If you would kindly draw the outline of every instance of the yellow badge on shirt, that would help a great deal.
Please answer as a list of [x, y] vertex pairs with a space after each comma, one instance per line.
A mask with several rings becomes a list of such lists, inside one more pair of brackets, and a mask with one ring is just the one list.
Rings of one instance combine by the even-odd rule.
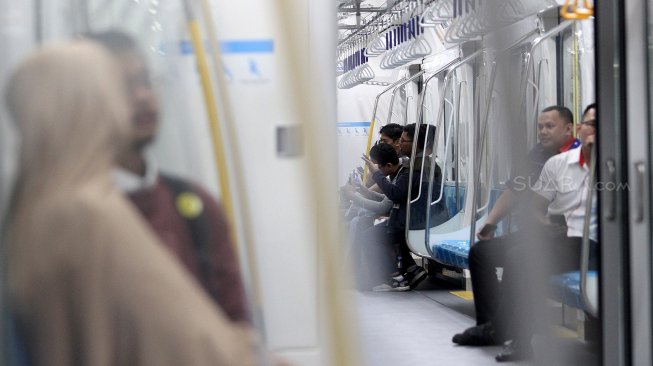
[[176, 205], [177, 209], [181, 216], [188, 219], [193, 219], [198, 217], [202, 213], [203, 209], [203, 203], [201, 199], [195, 193], [189, 192], [183, 192], [177, 196], [176, 201]]

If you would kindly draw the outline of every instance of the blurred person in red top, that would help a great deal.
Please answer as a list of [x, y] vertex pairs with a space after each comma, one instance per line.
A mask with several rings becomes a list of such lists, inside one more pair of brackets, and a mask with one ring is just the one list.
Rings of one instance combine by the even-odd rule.
[[6, 95], [8, 109], [20, 135], [20, 157], [8, 220], [6, 255], [4, 259], [11, 319], [17, 327], [12, 339], [23, 346], [28, 364], [36, 366], [92, 365], [97, 366], [122, 365], [255, 365], [261, 362], [256, 351], [260, 346], [259, 338], [247, 324], [231, 322], [159, 240], [133, 206], [111, 182], [111, 170], [130, 133], [130, 109], [121, 72], [113, 57], [101, 47], [93, 43], [76, 41], [47, 46], [33, 53], [19, 65], [9, 79]]
[[119, 167], [113, 171], [114, 182], [133, 202], [165, 245], [194, 276], [226, 314], [234, 321], [249, 321], [249, 311], [235, 248], [232, 244], [228, 223], [222, 208], [208, 192], [198, 185], [160, 172], [156, 160], [148, 148], [155, 138], [158, 130], [160, 109], [158, 97], [152, 85], [145, 59], [134, 39], [118, 30], [85, 35], [107, 48], [118, 60], [126, 80], [132, 111], [132, 141], [119, 158]]

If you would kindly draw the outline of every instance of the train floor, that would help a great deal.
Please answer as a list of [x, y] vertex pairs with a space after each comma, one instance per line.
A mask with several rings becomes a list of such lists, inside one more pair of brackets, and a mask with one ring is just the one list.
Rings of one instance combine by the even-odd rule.
[[[357, 300], [363, 364], [367, 366], [440, 365], [497, 365], [494, 356], [501, 351], [501, 346], [481, 347], [466, 347], [453, 344], [451, 340], [453, 335], [475, 324], [473, 301], [451, 294], [456, 290], [429, 277], [417, 289], [407, 292], [384, 292], [356, 291], [354, 296]], [[554, 365], [558, 366], [575, 365], [598, 365], [598, 359], [588, 346], [572, 335], [552, 337], [535, 336], [533, 343], [535, 359], [529, 362], [507, 363], [511, 365]]]

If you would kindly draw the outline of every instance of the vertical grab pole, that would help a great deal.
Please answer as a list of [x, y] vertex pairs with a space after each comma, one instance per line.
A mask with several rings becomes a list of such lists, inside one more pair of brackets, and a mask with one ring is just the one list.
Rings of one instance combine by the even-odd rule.
[[[402, 78], [384, 90], [376, 96], [374, 107], [369, 130], [368, 131], [368, 139], [366, 148], [365, 153], [368, 154], [371, 148], [372, 137], [374, 132], [375, 123], [377, 110], [380, 98], [384, 94], [396, 87], [396, 86], [406, 82], [406, 78]], [[364, 167], [363, 182], [367, 181], [366, 180], [368, 171], [367, 166]]]
[[497, 65], [496, 60], [492, 62], [492, 67], [488, 89], [489, 93], [487, 96], [485, 114], [483, 120], [483, 125], [481, 126], [480, 137], [478, 144], [479, 149], [475, 151], [475, 156], [478, 152], [478, 156], [474, 163], [474, 190], [472, 193], [472, 218], [470, 230], [470, 246], [474, 245], [476, 234], [476, 224], [478, 211], [476, 206], [478, 202], [478, 191], [481, 189], [480, 178], [483, 154], [485, 149], [487, 130], [487, 126], [491, 104], [493, 87], [496, 75], [496, 69]]
[[[234, 220], [230, 223], [236, 238], [242, 235], [241, 240], [234, 242], [243, 252], [239, 260], [242, 266], [246, 265], [246, 269], [242, 273], [248, 286], [248, 297], [253, 304], [260, 307], [262, 303], [261, 287], [255, 253], [254, 242], [251, 233], [249, 207], [246, 194], [236, 190], [240, 204], [239, 209], [239, 216], [243, 219], [239, 222], [242, 227], [242, 233]], [[227, 84], [221, 60], [221, 56], [216, 35], [211, 8], [208, 0], [201, 0], [202, 12], [207, 27], [215, 74], [220, 95], [228, 96]], [[238, 141], [234, 132], [233, 125], [233, 114], [230, 106], [226, 99], [223, 105], [223, 114], [225, 118], [226, 132], [230, 142]], [[245, 180], [240, 157], [236, 148], [232, 153], [232, 166], [236, 181], [240, 186], [244, 185]], [[254, 325], [264, 333], [265, 324], [259, 311], [252, 309], [252, 318]], [[214, 150], [223, 145], [219, 131], [219, 126], [217, 118], [215, 122], [220, 139], [214, 138]], [[222, 156], [218, 168], [224, 169], [225, 177], [227, 167], [222, 150]]]
[[229, 222], [233, 225], [235, 219], [233, 201], [231, 194], [231, 189], [228, 176], [225, 153], [221, 147], [223, 139], [222, 132], [220, 128], [217, 106], [215, 100], [215, 95], [212, 87], [208, 65], [201, 36], [201, 32], [199, 23], [195, 18], [188, 0], [184, 0], [184, 8], [187, 19], [189, 31], [197, 64], [210, 127], [214, 153], [214, 157], [216, 162], [221, 193], [221, 199], [227, 215]]

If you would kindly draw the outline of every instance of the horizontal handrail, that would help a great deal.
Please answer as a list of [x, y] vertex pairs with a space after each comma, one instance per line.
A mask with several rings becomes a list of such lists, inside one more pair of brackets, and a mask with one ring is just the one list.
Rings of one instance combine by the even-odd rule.
[[426, 73], [426, 70], [420, 70], [419, 72], [409, 78], [404, 80], [402, 83], [395, 85], [393, 90], [388, 113], [388, 121], [386, 122], [390, 122], [391, 120], [395, 97], [396, 97], [396, 93], [399, 89], [399, 88], [408, 83], [420, 77], [425, 73]]
[[525, 117], [526, 112], [524, 107], [524, 103], [526, 96], [526, 92], [528, 76], [530, 72], [530, 68], [532, 65], [532, 54], [535, 49], [545, 40], [557, 35], [573, 25], [573, 21], [568, 20], [560, 24], [547, 32], [536, 38], [531, 42], [531, 46], [529, 50], [526, 54], [526, 66], [525, 66], [521, 81], [520, 93], [521, 97], [520, 105], [524, 113], [521, 117]]
[[394, 88], [398, 85], [406, 81], [406, 78], [404, 77], [386, 88], [376, 96], [371, 120], [375, 120], [376, 118], [377, 109], [379, 102], [381, 96]]
[[[399, 80], [384, 90], [376, 96], [371, 120], [370, 123], [370, 127], [368, 131], [368, 138], [365, 153], [368, 154], [371, 148], [371, 143], [375, 125], [376, 115], [379, 102], [381, 96], [386, 93], [390, 90], [396, 85], [404, 82], [405, 78]], [[367, 177], [367, 166], [365, 166], [363, 176], [363, 182]]]
[[[527, 40], [533, 35], [540, 31], [536, 28], [521, 37], [506, 48], [498, 52], [500, 54], [497, 58], [503, 57], [508, 54], [507, 52], [513, 49], [524, 45], [526, 40]], [[476, 208], [477, 192], [480, 187], [476, 187], [472, 193], [472, 200], [473, 204], [472, 206], [475, 210], [475, 216], [484, 211], [489, 207], [491, 197], [489, 194], [487, 200], [482, 207]], [[491, 95], [493, 86], [489, 91], [487, 103], [486, 113], [484, 121], [484, 128], [486, 129], [489, 116], [489, 108], [491, 103], [492, 95]], [[476, 227], [476, 219], [474, 219], [470, 226], [472, 233], [470, 243], [474, 242], [475, 231]], [[485, 142], [485, 138], [486, 130], [482, 131], [482, 137], [480, 154], [483, 154], [483, 150]], [[491, 77], [491, 85], [494, 85], [494, 75], [495, 71], [493, 71]], [[480, 166], [476, 172], [475, 170], [476, 177], [480, 177]], [[479, 160], [478, 164], [480, 165], [480, 160], [482, 159], [482, 155], [479, 155], [478, 160]], [[476, 179], [474, 184], [480, 184], [480, 180]], [[493, 65], [496, 69], [496, 60]], [[540, 66], [541, 68], [541, 61]]]
[[[419, 128], [423, 115], [424, 102], [428, 83], [441, 72], [446, 71], [444, 79], [444, 86], [443, 90], [446, 90], [448, 85], [451, 80], [451, 76], [455, 70], [482, 54], [482, 50], [479, 50], [466, 57], [458, 61], [454, 60], [430, 77], [425, 81], [419, 105], [414, 141], [418, 138], [419, 132]], [[416, 199], [408, 202], [413, 203], [421, 197], [421, 188], [423, 176], [422, 172], [423, 170], [424, 159], [422, 159], [422, 169], [420, 173], [420, 181], [418, 195]], [[443, 94], [440, 98], [440, 107], [436, 121], [442, 120], [442, 112], [445, 98]], [[410, 159], [409, 180], [412, 183], [414, 172], [414, 159]], [[425, 237], [426, 249], [430, 256], [434, 257], [432, 250], [428, 244], [428, 240], [429, 230], [427, 229]], [[434, 139], [434, 151], [436, 151], [439, 130], [436, 125], [436, 135]], [[427, 192], [429, 198], [432, 193], [433, 183], [431, 179]], [[430, 210], [427, 206], [426, 215], [427, 228], [430, 220]], [[412, 156], [416, 155], [417, 144], [413, 142], [412, 151]], [[406, 225], [405, 236], [408, 241], [408, 233], [410, 229], [410, 225]], [[410, 184], [408, 193], [409, 201], [412, 194], [412, 184]], [[407, 210], [407, 218], [406, 222], [410, 224], [410, 210]], [[431, 159], [431, 172], [434, 169], [435, 159]]]
[[[443, 90], [446, 90], [449, 85], [454, 71], [479, 56], [486, 53], [488, 50], [485, 49], [476, 51], [470, 55], [452, 64], [447, 65], [444, 69], [434, 74], [425, 81], [420, 103], [419, 104], [417, 123], [418, 128], [421, 123], [423, 114], [424, 102], [426, 88], [429, 82], [442, 71], [447, 70], [447, 73], [444, 78], [444, 85]], [[501, 52], [508, 51], [516, 47], [520, 46], [534, 34], [539, 30], [535, 29], [523, 36], [506, 48], [501, 50]], [[436, 121], [440, 121], [442, 117], [444, 101], [444, 96], [441, 96], [440, 99], [438, 115]], [[412, 182], [414, 171], [414, 159], [410, 160], [410, 176], [409, 181]], [[433, 150], [437, 152], [438, 136], [437, 135], [441, 129], [437, 129]], [[432, 195], [433, 185], [432, 179], [429, 184], [428, 193], [429, 197]], [[427, 209], [426, 216], [426, 222], [430, 223], [430, 209]], [[421, 183], [420, 190], [416, 199], [408, 202], [412, 203], [416, 202], [421, 197]], [[416, 144], [413, 144], [412, 151], [412, 156], [416, 155]], [[427, 244], [429, 240], [429, 230], [425, 230], [426, 234], [425, 239]], [[431, 172], [435, 167], [435, 159], [431, 160]], [[433, 256], [432, 249], [426, 244], [428, 253]], [[412, 183], [409, 187], [409, 200], [412, 195]], [[410, 222], [410, 210], [407, 211], [407, 222]], [[408, 238], [409, 224], [406, 227], [406, 238]], [[416, 129], [416, 140], [419, 133], [419, 128]]]
[[[480, 190], [480, 182], [478, 178], [480, 174], [480, 162], [481, 156], [485, 142], [485, 137], [487, 121], [489, 114], [491, 95], [493, 88], [496, 71], [496, 57], [493, 66], [493, 70], [491, 76], [490, 87], [487, 101], [486, 114], [484, 120], [481, 133], [481, 138], [479, 141], [481, 145], [478, 161], [474, 161], [474, 176], [475, 180], [474, 189], [471, 193], [472, 197], [472, 207], [474, 211], [474, 216], [470, 226], [470, 245], [475, 242], [476, 220], [476, 216], [480, 213], [476, 209], [478, 188]], [[498, 52], [500, 58], [507, 55], [510, 50], [523, 46], [528, 39], [539, 31], [539, 29], [533, 29], [507, 47]], [[481, 212], [486, 209], [489, 203], [488, 199], [488, 203], [482, 207]], [[544, 36], [540, 36], [531, 42], [534, 43]]]
[[[443, 165], [441, 169], [442, 174], [441, 175], [441, 179], [440, 186], [442, 187], [444, 180], [444, 172], [446, 171], [448, 155], [449, 146], [449, 142], [452, 134], [452, 129], [454, 113], [453, 114], [454, 107], [453, 103], [452, 103], [445, 98], [445, 102], [449, 104], [451, 108], [452, 112], [448, 122], [447, 132], [447, 136], [445, 138], [445, 152], [443, 160]], [[433, 206], [440, 202], [443, 197], [443, 192], [441, 188], [437, 200], [430, 202], [429, 206]], [[435, 165], [433, 164], [431, 169], [435, 169]], [[433, 172], [433, 170], [430, 171]]]
[[[424, 103], [426, 93], [425, 92], [427, 87], [431, 80], [444, 71], [447, 71], [447, 76], [451, 71], [450, 67], [459, 67], [457, 62], [454, 60], [441, 68], [436, 72], [424, 81], [423, 87], [423, 91], [420, 97], [417, 121], [416, 124], [415, 133], [413, 140], [411, 156], [415, 157], [417, 150], [417, 142], [419, 135], [419, 128], [422, 122]], [[417, 197], [409, 202], [413, 203], [420, 199], [421, 195], [421, 185], [423, 177], [420, 173], [420, 183]], [[410, 180], [412, 183], [412, 177], [414, 166], [414, 159], [410, 159]], [[426, 146], [427, 140], [425, 139], [421, 150], [424, 151]], [[421, 173], [424, 169], [424, 159], [422, 159], [422, 164], [420, 168]], [[409, 198], [411, 194], [411, 190], [409, 186]], [[439, 126], [435, 126], [437, 135], [438, 131], [437, 127]]]

